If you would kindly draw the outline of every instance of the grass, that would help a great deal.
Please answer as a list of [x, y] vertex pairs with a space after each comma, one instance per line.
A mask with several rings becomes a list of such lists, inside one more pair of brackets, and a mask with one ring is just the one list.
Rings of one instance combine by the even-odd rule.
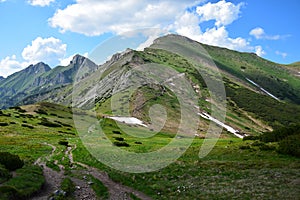
[[109, 197], [108, 189], [105, 187], [101, 181], [90, 175], [88, 176], [90, 180], [92, 183], [92, 185], [91, 186], [94, 191], [99, 199], [108, 199]]
[[[47, 105], [43, 104], [39, 108], [45, 109], [47, 114], [35, 114], [30, 118], [23, 116], [16, 110], [6, 110], [2, 111], [5, 115], [10, 113], [10, 117], [0, 116], [1, 120], [10, 124], [0, 128], [0, 151], [7, 151], [19, 155], [25, 162], [27, 166], [41, 156], [47, 156], [52, 153], [52, 148], [44, 143], [52, 144], [57, 148], [53, 155], [46, 164], [52, 168], [58, 170], [58, 166], [54, 163], [55, 159], [66, 168], [66, 173], [71, 174], [69, 159], [65, 154], [66, 146], [59, 145], [59, 141], [68, 141], [69, 145], [78, 147], [73, 151], [74, 160], [107, 172], [110, 178], [115, 181], [134, 188], [145, 193], [154, 199], [270, 199], [294, 199], [300, 194], [297, 183], [300, 177], [300, 158], [278, 154], [274, 149], [263, 150], [252, 141], [243, 141], [230, 135], [223, 135], [209, 155], [201, 159], [197, 156], [204, 139], [196, 138], [186, 152], [175, 162], [165, 168], [154, 172], [134, 174], [122, 172], [112, 169], [95, 159], [86, 149], [76, 135], [60, 133], [59, 131], [68, 132], [75, 132], [73, 126], [70, 131], [68, 126], [56, 127], [49, 127], [38, 124], [43, 116], [53, 123], [55, 120], [72, 126], [71, 113], [66, 108], [51, 104]], [[113, 120], [107, 119], [102, 119], [101, 126], [109, 140], [113, 142], [118, 141], [117, 137], [122, 139], [131, 146], [121, 148], [127, 151], [140, 152], [149, 152], [159, 149], [167, 144], [174, 138], [174, 134], [166, 132], [161, 132], [149, 138], [138, 138], [128, 135], [128, 131], [135, 135], [142, 131], [148, 133], [142, 128], [127, 125], [126, 132], [119, 128]], [[19, 182], [9, 182], [4, 177], [2, 181], [10, 191], [19, 190], [25, 192], [25, 190], [16, 188], [23, 186], [30, 187], [24, 178], [19, 178]], [[105, 189], [102, 184], [93, 179], [94, 184], [90, 187], [98, 187], [93, 190], [105, 199], [106, 195]], [[21, 126], [24, 120], [35, 129], [30, 129]], [[236, 119], [237, 115], [230, 115], [230, 119]], [[241, 146], [249, 146], [250, 148], [242, 149]], [[113, 147], [108, 145], [108, 149]], [[14, 187], [9, 187], [13, 183]]]
[[10, 179], [1, 186], [0, 187], [4, 187], [5, 189], [2, 188], [2, 192], [3, 196], [9, 195], [7, 199], [10, 199], [10, 188], [12, 188], [17, 192], [14, 195], [21, 199], [22, 198], [27, 198], [29, 197], [36, 192], [40, 190], [45, 181], [43, 176], [42, 169], [41, 167], [37, 166], [31, 166], [27, 165], [29, 166], [24, 166], [23, 168], [16, 170], [16, 177], [14, 177]]

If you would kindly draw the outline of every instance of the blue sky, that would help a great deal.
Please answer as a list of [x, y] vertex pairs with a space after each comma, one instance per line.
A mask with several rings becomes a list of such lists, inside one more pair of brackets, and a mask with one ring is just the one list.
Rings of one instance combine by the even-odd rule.
[[220, 46], [241, 51], [254, 52], [262, 57], [272, 61], [284, 64], [300, 61], [298, 46], [300, 42], [300, 4], [299, 0], [265, 0], [261, 1], [249, 0], [221, 0], [205, 1], [187, 0], [183, 1], [175, 0], [90, 0], [0, 0], [0, 15], [1, 33], [0, 42], [1, 46], [0, 53], [0, 75], [5, 77], [30, 65], [42, 61], [53, 67], [60, 64], [66, 65], [72, 56], [77, 53], [88, 56], [93, 49], [104, 41], [116, 35], [121, 35], [125, 32], [141, 28], [157, 28], [172, 32], [181, 34], [203, 43]]

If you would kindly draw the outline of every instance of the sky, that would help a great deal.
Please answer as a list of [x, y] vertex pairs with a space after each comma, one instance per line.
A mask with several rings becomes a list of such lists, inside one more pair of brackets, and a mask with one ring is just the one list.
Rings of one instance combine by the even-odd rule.
[[277, 63], [286, 64], [300, 61], [300, 51], [297, 49], [300, 43], [300, 0], [294, 0], [186, 0], [61, 0], [0, 0], [0, 22], [1, 26], [0, 49], [0, 76], [6, 77], [15, 72], [42, 61], [53, 67], [60, 65], [67, 65], [75, 53], [87, 56], [100, 44], [113, 37], [120, 36], [129, 31], [146, 28], [155, 28], [169, 32], [183, 35], [199, 42], [245, 52], [253, 52], [262, 57]]

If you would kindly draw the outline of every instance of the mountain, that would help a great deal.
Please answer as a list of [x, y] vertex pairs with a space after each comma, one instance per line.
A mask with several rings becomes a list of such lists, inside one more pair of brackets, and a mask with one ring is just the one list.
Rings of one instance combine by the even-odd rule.
[[80, 66], [85, 69], [85, 73], [78, 78], [82, 78], [92, 71], [96, 70], [98, 66], [88, 59], [84, 57], [79, 55], [75, 55], [72, 60], [68, 66], [58, 66], [52, 69], [46, 64], [41, 62], [35, 65], [31, 65], [24, 69], [18, 72], [13, 74], [0, 82], [0, 94], [3, 98], [0, 99], [0, 108], [6, 108], [18, 104], [22, 104], [24, 100], [30, 96], [34, 95], [38, 95], [47, 91], [52, 91], [65, 86], [72, 83], [77, 72]]
[[0, 81], [6, 78], [4, 78], [4, 77], [0, 76]]
[[[90, 60], [79, 55], [75, 56], [68, 66], [60, 66], [42, 71], [29, 79], [23, 79], [27, 86], [18, 87], [18, 90], [11, 86], [12, 78], [9, 77], [0, 83], [1, 91], [11, 91], [6, 94], [7, 98], [1, 98], [2, 108], [19, 104], [31, 104], [36, 102], [45, 101], [67, 105], [72, 105], [86, 109], [92, 109], [96, 106], [97, 110], [103, 114], [112, 114], [111, 103], [111, 97], [115, 94], [121, 95], [120, 102], [113, 110], [118, 112], [114, 114], [122, 115], [128, 113], [124, 106], [128, 101], [132, 102], [129, 112], [138, 118], [150, 122], [147, 113], [150, 107], [159, 101], [163, 103], [175, 120], [179, 104], [176, 95], [158, 82], [151, 85], [152, 79], [149, 75], [152, 71], [142, 72], [137, 71], [141, 66], [159, 66], [163, 71], [159, 74], [166, 79], [170, 79], [172, 70], [186, 77], [189, 83], [197, 94], [198, 105], [203, 112], [211, 113], [212, 100], [207, 83], [217, 81], [216, 69], [212, 67], [215, 63], [221, 74], [226, 93], [227, 109], [227, 120], [229, 124], [246, 133], [270, 130], [276, 126], [283, 126], [300, 121], [299, 117], [300, 91], [300, 83], [299, 78], [290, 68], [294, 69], [297, 64], [292, 66], [279, 64], [263, 59], [252, 53], [245, 53], [202, 44], [179, 35], [168, 35], [155, 40], [151, 46], [143, 51], [136, 51], [128, 49], [124, 52], [113, 55], [111, 59], [99, 67]], [[11, 76], [17, 76], [12, 80], [19, 80], [19, 76], [29, 77], [25, 74], [26, 69]], [[122, 91], [139, 86], [133, 94], [121, 94]], [[170, 130], [177, 122], [172, 120], [167, 124]], [[72, 99], [74, 93], [78, 99]], [[8, 102], [4, 99], [14, 99]]]

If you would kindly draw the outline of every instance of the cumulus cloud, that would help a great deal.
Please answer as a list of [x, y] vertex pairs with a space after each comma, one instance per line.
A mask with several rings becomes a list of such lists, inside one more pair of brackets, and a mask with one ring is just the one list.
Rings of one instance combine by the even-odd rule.
[[0, 75], [5, 77], [8, 75], [21, 70], [31, 64], [35, 64], [39, 62], [45, 62], [51, 66], [55, 66], [62, 61], [65, 55], [67, 46], [66, 44], [63, 44], [61, 40], [52, 37], [48, 38], [44, 38], [38, 37], [31, 42], [32, 43], [23, 49], [22, 54], [23, 61], [19, 61], [15, 55], [5, 57], [5, 58], [0, 61]]
[[283, 39], [287, 37], [289, 37], [289, 35], [269, 35], [265, 33], [264, 29], [260, 27], [257, 27], [253, 29], [248, 33], [253, 36], [257, 39], [275, 40]]
[[[226, 28], [226, 25], [231, 24], [235, 20], [239, 18], [240, 8], [245, 4], [241, 3], [235, 6], [233, 3], [222, 0], [216, 3], [208, 3], [201, 6], [197, 6], [194, 12], [186, 12], [182, 15], [177, 17], [174, 24], [172, 28], [179, 34], [183, 35], [200, 42], [207, 44], [224, 47], [231, 49], [245, 51], [250, 51], [255, 50], [245, 38], [239, 37], [235, 38], [231, 38]], [[205, 30], [201, 30], [201, 23], [209, 20], [214, 20], [215, 22], [214, 26]]]
[[22, 57], [26, 60], [31, 63], [35, 63], [43, 61], [50, 65], [52, 65], [57, 64], [60, 59], [63, 58], [66, 52], [67, 45], [62, 43], [62, 41], [54, 37], [46, 38], [37, 37], [36, 39], [32, 41], [31, 45], [29, 45], [25, 48], [24, 49], [22, 53]]
[[278, 55], [282, 57], [283, 58], [285, 58], [289, 55], [285, 52], [276, 51], [276, 53], [275, 51], [276, 55]]
[[200, 17], [200, 22], [204, 21], [215, 20], [215, 25], [218, 27], [228, 25], [230, 24], [237, 19], [238, 19], [240, 12], [240, 8], [245, 4], [241, 3], [238, 3], [240, 4], [236, 5], [230, 2], [225, 2], [227, 1], [223, 0], [216, 3], [210, 3], [210, 2], [202, 6], [198, 6], [196, 10], [197, 13]]
[[55, 0], [28, 0], [28, 3], [33, 6], [38, 6], [43, 7], [48, 6], [53, 2], [55, 2]]
[[1, 60], [0, 63], [0, 76], [6, 77], [11, 74], [16, 72], [24, 68], [30, 64], [26, 62], [19, 62], [16, 57], [16, 55], [11, 55], [13, 56], [8, 56]]
[[0, 0], [0, 3], [7, 1], [5, 0]]
[[266, 53], [261, 46], [255, 46], [255, 53], [259, 56], [261, 57], [266, 54]]
[[125, 32], [141, 28], [156, 27], [162, 28], [173, 23], [176, 16], [185, 12], [185, 9], [200, 2], [193, 0], [178, 1], [170, 0], [146, 0], [142, 1], [138, 0], [117, 0], [113, 1], [109, 0], [103, 0], [99, 1], [91, 0], [77, 0], [76, 3], [70, 5], [63, 9], [57, 10], [53, 17], [49, 19], [49, 24], [55, 28], [59, 28], [61, 32], [70, 31], [75, 32], [90, 36], [100, 35], [107, 32], [111, 32], [119, 34]]

